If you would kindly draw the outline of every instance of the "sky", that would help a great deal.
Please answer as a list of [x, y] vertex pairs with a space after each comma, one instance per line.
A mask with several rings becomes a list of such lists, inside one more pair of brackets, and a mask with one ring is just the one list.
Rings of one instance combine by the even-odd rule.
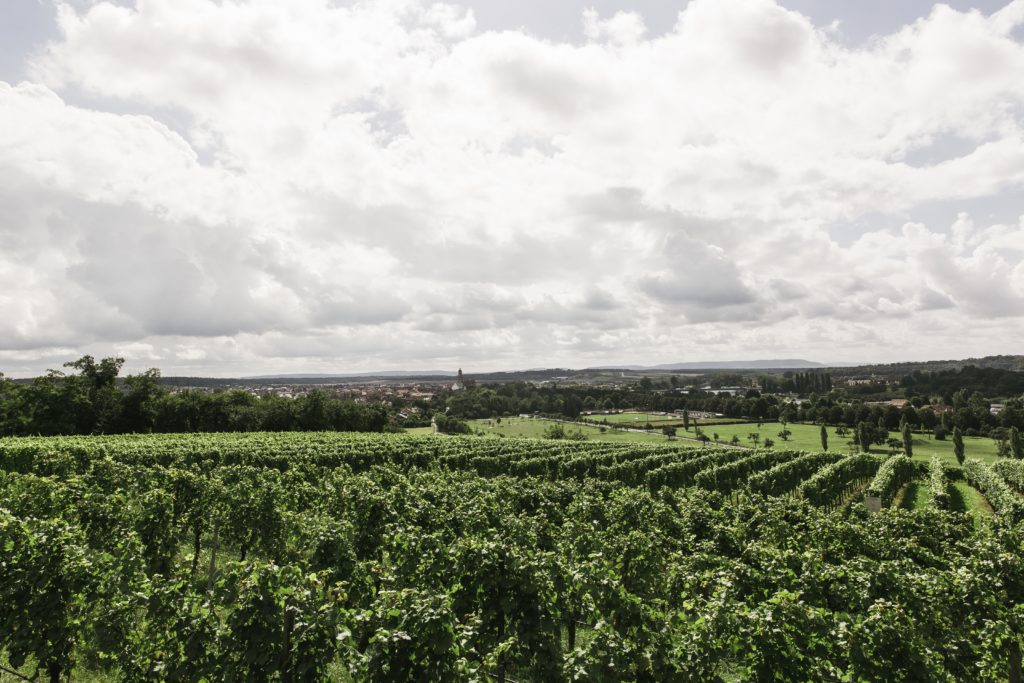
[[0, 371], [15, 377], [33, 375], [84, 355], [125, 357], [129, 372], [157, 366], [167, 375], [243, 376], [256, 374], [388, 370], [489, 370], [800, 357], [825, 362], [885, 362], [1021, 353], [1024, 330], [1024, 2], [880, 0], [417, 1], [247, 0], [4, 0], [0, 14]]

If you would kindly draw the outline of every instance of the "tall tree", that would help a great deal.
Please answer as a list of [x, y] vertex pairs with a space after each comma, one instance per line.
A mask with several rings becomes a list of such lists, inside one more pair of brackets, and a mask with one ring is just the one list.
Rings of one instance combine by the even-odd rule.
[[954, 454], [959, 464], [962, 465], [965, 457], [964, 452], [965, 448], [964, 447], [963, 436], [959, 427], [954, 427], [953, 434], [953, 438]]
[[1024, 458], [1024, 443], [1023, 443], [1018, 429], [1016, 426], [1012, 426], [1009, 431], [1008, 438], [1009, 438], [1012, 455], [1016, 459], [1020, 459]]
[[19, 425], [26, 419], [17, 408], [16, 403], [20, 395], [16, 383], [6, 378], [0, 371], [0, 436], [19, 434]]
[[121, 394], [116, 385], [116, 380], [121, 368], [125, 362], [123, 358], [104, 358], [98, 364], [91, 355], [86, 355], [76, 361], [64, 363], [64, 367], [79, 370], [78, 376], [70, 376], [65, 380], [66, 384], [78, 385], [78, 393], [84, 398], [85, 404], [79, 414], [77, 430], [81, 433], [103, 433], [113, 429], [121, 409]]
[[160, 386], [160, 371], [154, 368], [137, 375], [129, 375], [125, 378], [124, 385], [125, 389], [121, 402], [121, 411], [117, 426], [119, 432], [132, 432], [139, 433], [152, 431], [156, 419], [157, 401], [167, 393], [165, 389]]
[[912, 435], [909, 423], [904, 419], [901, 431], [904, 451], [908, 457], [912, 457], [913, 453]]
[[861, 450], [866, 453], [869, 452], [871, 443], [874, 439], [874, 431], [871, 424], [867, 422], [861, 422], [858, 426], [858, 439]]
[[822, 425], [820, 429], [820, 439], [821, 443], [822, 451], [828, 451], [828, 435], [827, 430], [825, 425]]

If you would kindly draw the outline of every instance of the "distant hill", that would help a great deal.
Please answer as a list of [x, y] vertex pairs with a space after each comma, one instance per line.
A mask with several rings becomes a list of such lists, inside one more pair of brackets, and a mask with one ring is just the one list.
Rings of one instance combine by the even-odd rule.
[[684, 371], [707, 370], [750, 370], [773, 369], [808, 369], [830, 367], [822, 363], [800, 359], [771, 359], [767, 360], [682, 362], [649, 366], [636, 365], [608, 366], [587, 369], [602, 370], [608, 370], [617, 369], [635, 371], [656, 371], [675, 370]]
[[658, 365], [652, 366], [652, 369], [665, 370], [698, 370], [719, 369], [742, 370], [773, 369], [794, 369], [825, 368], [825, 364], [801, 359], [771, 359], [770, 360], [726, 361], [690, 362]]
[[[778, 359], [684, 362], [653, 365], [623, 365], [591, 367], [580, 370], [557, 368], [488, 372], [466, 372], [467, 377], [482, 383], [502, 383], [514, 381], [557, 381], [567, 378], [584, 382], [613, 373], [617, 376], [620, 372], [643, 373], [738, 371], [743, 372], [826, 369], [834, 375], [841, 377], [872, 375], [900, 378], [918, 371], [931, 373], [961, 369], [968, 366], [1005, 371], [1024, 372], [1024, 355], [1004, 355], [969, 359], [858, 365], [847, 363], [824, 363], [802, 359]], [[455, 372], [434, 370], [430, 371], [386, 371], [326, 374], [322, 373], [298, 373], [254, 376], [234, 378], [164, 377], [160, 380], [164, 385], [221, 387], [236, 386], [262, 386], [288, 384], [322, 385], [373, 381], [394, 382], [406, 379], [421, 382], [447, 382]], [[28, 383], [32, 380], [15, 380]]]

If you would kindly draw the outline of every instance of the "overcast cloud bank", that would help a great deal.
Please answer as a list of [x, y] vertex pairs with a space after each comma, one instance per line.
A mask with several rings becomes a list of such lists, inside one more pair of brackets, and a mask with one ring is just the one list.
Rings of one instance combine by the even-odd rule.
[[989, 15], [940, 7], [899, 31], [850, 47], [827, 27], [767, 0], [693, 0], [671, 28], [651, 36], [639, 14], [581, 12], [584, 42], [554, 42], [520, 30], [480, 31], [471, 10], [452, 4], [396, 0], [340, 6], [326, 0], [139, 0], [59, 4], [59, 37], [29, 59], [30, 81], [0, 86], [0, 370], [26, 375], [84, 353], [126, 355], [132, 368], [156, 365], [173, 374], [236, 374], [458, 366], [486, 369], [784, 356], [881, 361], [1013, 352], [1024, 326], [1024, 0]]

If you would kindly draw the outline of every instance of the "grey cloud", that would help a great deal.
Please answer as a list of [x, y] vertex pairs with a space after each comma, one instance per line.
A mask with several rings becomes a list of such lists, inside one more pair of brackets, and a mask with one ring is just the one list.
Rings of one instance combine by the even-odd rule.
[[906, 150], [899, 160], [913, 167], [930, 167], [948, 161], [966, 156], [974, 152], [982, 141], [965, 138], [955, 134], [947, 133], [934, 136], [929, 136], [921, 140], [919, 144], [913, 146]]
[[[544, 238], [524, 233], [507, 235], [498, 240], [481, 227], [465, 231], [457, 237], [447, 238], [438, 235], [450, 220], [467, 220], [462, 216], [448, 217], [431, 213], [429, 208], [418, 210], [415, 205], [390, 204], [361, 207], [339, 198], [311, 195], [310, 203], [300, 221], [300, 234], [325, 245], [355, 243], [372, 248], [380, 248], [397, 259], [403, 277], [455, 283], [487, 283], [519, 285], [561, 278], [570, 272], [600, 268], [601, 260], [593, 256], [589, 236], [576, 234], [562, 238]], [[429, 198], [423, 198], [424, 205], [429, 206]]]
[[[705, 240], [712, 238], [725, 239], [737, 228], [729, 223], [691, 216], [671, 209], [647, 207], [641, 189], [630, 187], [611, 187], [600, 193], [573, 198], [569, 205], [587, 219], [610, 223], [630, 223], [642, 226], [652, 234], [652, 239], [663, 244], [660, 256], [667, 266], [637, 278], [636, 283], [642, 292], [659, 302], [682, 309], [690, 322], [704, 322], [718, 320], [746, 320], [758, 317], [757, 307], [746, 306], [757, 302], [757, 296], [743, 280], [736, 265], [724, 252]], [[717, 308], [730, 309], [712, 311]]]
[[651, 210], [643, 205], [643, 192], [639, 188], [624, 186], [610, 187], [601, 192], [576, 197], [569, 200], [570, 207], [580, 213], [584, 218], [601, 220], [608, 222], [634, 222], [643, 220], [651, 216]]
[[521, 304], [521, 299], [509, 290], [490, 285], [482, 285], [462, 284], [430, 291], [423, 303], [430, 314], [457, 314], [469, 311], [508, 314], [514, 313]]
[[598, 287], [589, 288], [582, 296], [572, 295], [563, 298], [548, 296], [538, 301], [530, 301], [525, 297], [507, 290], [503, 291], [486, 287], [480, 288], [464, 285], [431, 304], [428, 312], [417, 323], [415, 328], [435, 332], [498, 329], [517, 329], [533, 323], [571, 327], [580, 330], [599, 330], [620, 329], [635, 324], [634, 316], [613, 295]]
[[764, 320], [767, 311], [763, 306], [754, 302], [749, 303], [726, 305], [715, 307], [684, 307], [686, 321], [693, 324], [706, 323], [724, 323], [759, 322]]
[[566, 272], [576, 269], [580, 256], [553, 243], [526, 236], [517, 236], [511, 242], [501, 243], [484, 238], [477, 242], [442, 242], [435, 239], [426, 243], [422, 242], [397, 251], [403, 258], [403, 267], [410, 276], [450, 282], [483, 282], [507, 284], [523, 284], [562, 278]]
[[713, 244], [731, 244], [733, 240], [742, 239], [752, 230], [766, 228], [759, 219], [751, 218], [743, 220], [725, 220], [694, 215], [670, 206], [651, 206], [641, 189], [629, 186], [611, 186], [599, 192], [571, 197], [566, 200], [567, 209], [577, 217], [582, 227], [590, 228], [596, 223], [612, 229], [624, 224], [641, 226], [654, 233], [654, 240], [681, 234]]
[[388, 293], [355, 287], [349, 291], [339, 292], [329, 291], [311, 300], [303, 299], [310, 312], [310, 323], [315, 326], [354, 325], [377, 325], [382, 323], [401, 321], [412, 309], [411, 305], [401, 298]]
[[580, 82], [577, 71], [556, 62], [540, 60], [525, 50], [519, 50], [517, 55], [507, 51], [501, 58], [493, 59], [488, 66], [488, 70], [499, 86], [514, 97], [550, 114], [563, 118], [570, 118], [584, 111], [589, 112], [606, 102], [606, 93], [595, 84]]
[[956, 262], [943, 250], [932, 248], [922, 251], [918, 257], [928, 275], [947, 292], [948, 296], [956, 302], [962, 311], [973, 316], [988, 317], [1005, 317], [1024, 316], [1024, 296], [1014, 291], [1010, 279], [1009, 269], [1004, 263], [1002, 268], [994, 262], [979, 262], [966, 266]]
[[769, 282], [772, 291], [779, 300], [788, 301], [799, 300], [808, 298], [811, 294], [809, 288], [804, 284], [791, 279], [773, 278]]
[[919, 310], [941, 310], [955, 307], [955, 303], [947, 296], [929, 287], [924, 287], [917, 298], [917, 302]]
[[639, 279], [641, 289], [649, 295], [665, 303], [695, 306], [701, 308], [711, 308], [719, 306], [730, 306], [751, 303], [756, 299], [750, 289], [736, 278], [734, 270], [726, 267], [720, 270], [704, 265], [693, 265], [681, 262], [671, 274], [646, 276]]
[[741, 36], [737, 46], [751, 65], [763, 69], [780, 69], [802, 56], [810, 47], [813, 35], [813, 28], [807, 20], [800, 16], [771, 5], [765, 5], [756, 20], [741, 24], [738, 28]]
[[457, 332], [498, 329], [515, 323], [516, 315], [522, 304], [522, 300], [510, 291], [487, 285], [479, 286], [464, 284], [451, 287], [435, 288], [425, 295], [423, 303], [425, 310], [414, 324], [415, 329], [431, 332]]
[[[652, 23], [652, 41], [625, 34], [622, 41], [539, 40], [517, 29], [479, 33], [441, 3], [298, 2], [283, 15], [267, 2], [195, 0], [208, 14], [184, 11], [174, 2], [68, 0], [79, 10], [75, 25], [36, 58], [38, 84], [4, 92], [0, 138], [0, 358], [57, 348], [130, 353], [230, 369], [265, 358], [388, 365], [433, 359], [519, 365], [630, 355], [652, 359], [680, 339], [697, 355], [704, 343], [737, 356], [796, 343], [842, 355], [884, 342], [874, 356], [903, 352], [899, 341], [916, 333], [923, 349], [963, 348], [1016, 337], [1024, 325], [1021, 250], [1012, 233], [968, 240], [896, 229], [910, 216], [935, 229], [958, 211], [1016, 227], [1019, 212], [1021, 144], [1020, 33], [995, 35], [984, 17], [941, 10], [899, 33], [852, 50], [768, 0], [686, 2], [684, 20], [668, 33]], [[920, 333], [953, 313], [972, 319], [959, 340]], [[821, 16], [820, 2], [786, 0], [782, 3]], [[554, 11], [579, 27], [582, 7], [560, 8]], [[594, 7], [604, 18], [620, 7], [599, 0]], [[972, 152], [971, 139], [993, 144]], [[945, 244], [934, 254], [920, 245]]]
[[603, 289], [595, 286], [588, 291], [583, 301], [583, 306], [592, 310], [605, 311], [610, 311], [620, 309], [621, 305], [613, 295]]
[[452, 313], [438, 314], [425, 315], [415, 325], [416, 329], [430, 332], [441, 333], [460, 332], [491, 329], [497, 327], [497, 321], [494, 315], [482, 313]]
[[599, 293], [595, 301], [593, 290], [581, 300], [571, 298], [563, 301], [550, 297], [531, 306], [521, 308], [515, 315], [518, 320], [537, 322], [574, 327], [580, 330], [592, 329], [597, 330], [623, 329], [635, 324], [635, 315], [619, 305], [606, 293]]
[[529, 152], [534, 152], [546, 157], [553, 157], [561, 151], [561, 150], [551, 137], [542, 137], [534, 135], [520, 134], [513, 137], [504, 143], [501, 151], [514, 156], [522, 156]]
[[799, 310], [801, 315], [809, 319], [829, 317], [835, 314], [835, 305], [830, 301], [818, 298], [811, 301], [801, 306]]
[[707, 320], [711, 314], [706, 310], [721, 307], [739, 306], [754, 303], [757, 299], [753, 291], [742, 281], [738, 267], [722, 252], [705, 243], [682, 236], [673, 236], [668, 238], [665, 249], [670, 265], [667, 271], [641, 277], [638, 281], [640, 289], [653, 298], [663, 303], [682, 306], [688, 315]]
[[135, 320], [148, 334], [213, 336], [268, 329], [294, 321], [289, 314], [290, 307], [257, 302], [251, 295], [259, 276], [258, 272], [243, 265], [237, 256], [247, 250], [246, 237], [235, 232], [209, 230], [202, 226], [164, 223], [159, 219], [131, 207], [114, 208], [85, 206], [73, 219], [83, 232], [77, 242], [76, 262], [67, 269], [69, 279], [96, 297]]

